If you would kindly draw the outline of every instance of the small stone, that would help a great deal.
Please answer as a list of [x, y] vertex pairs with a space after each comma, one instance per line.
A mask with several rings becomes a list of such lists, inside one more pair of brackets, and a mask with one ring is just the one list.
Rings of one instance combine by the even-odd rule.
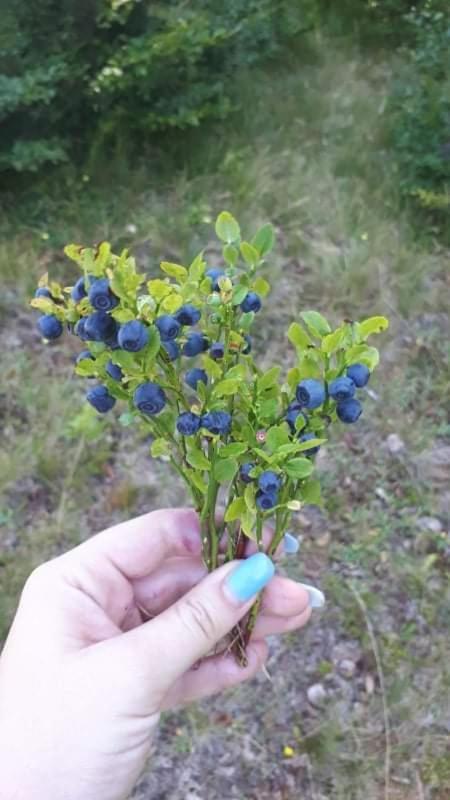
[[331, 536], [330, 532], [327, 531], [317, 538], [316, 541], [317, 545], [322, 548], [325, 548], [329, 546], [331, 540]]
[[342, 677], [349, 679], [353, 677], [356, 671], [356, 666], [355, 662], [350, 659], [342, 659], [338, 664], [338, 671]]
[[310, 518], [304, 513], [299, 513], [296, 518], [301, 528], [308, 529], [312, 526], [312, 522]]
[[374, 693], [375, 687], [375, 682], [373, 677], [371, 674], [367, 674], [365, 678], [365, 688], [366, 694], [370, 696]]
[[307, 690], [307, 697], [310, 704], [316, 707], [322, 707], [325, 703], [327, 699], [327, 693], [325, 688], [322, 683], [318, 683], [310, 686]]
[[427, 516], [423, 516], [417, 520], [417, 525], [420, 530], [425, 532], [436, 533], [440, 533], [442, 530], [442, 525], [439, 519], [433, 517]]
[[388, 436], [386, 440], [386, 444], [388, 449], [391, 454], [396, 454], [400, 452], [405, 449], [405, 444], [398, 434], [393, 433]]
[[381, 500], [388, 505], [389, 503], [389, 499], [385, 491], [382, 487], [377, 487], [375, 490], [375, 495]]

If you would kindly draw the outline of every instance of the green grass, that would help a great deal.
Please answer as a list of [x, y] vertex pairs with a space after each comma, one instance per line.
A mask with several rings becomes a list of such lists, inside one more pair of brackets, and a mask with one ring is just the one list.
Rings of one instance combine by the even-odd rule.
[[[445, 571], [447, 567], [443, 534], [417, 535], [417, 518], [437, 513], [442, 486], [419, 474], [416, 462], [419, 454], [448, 441], [449, 432], [444, 401], [450, 389], [447, 253], [434, 241], [432, 230], [420, 230], [402, 202], [392, 155], [385, 149], [385, 103], [397, 61], [392, 56], [367, 54], [319, 38], [309, 44], [308, 58], [286, 53], [285, 63], [242, 75], [236, 87], [237, 112], [229, 120], [169, 143], [164, 161], [159, 151], [132, 167], [121, 161], [97, 166], [82, 176], [67, 173], [59, 188], [45, 194], [42, 183], [16, 201], [4, 217], [0, 250], [0, 275], [4, 289], [0, 303], [3, 387], [0, 398], [4, 421], [0, 461], [0, 637], [5, 634], [23, 581], [33, 566], [109, 523], [159, 504], [178, 502], [183, 493], [174, 481], [168, 488], [163, 468], [149, 464], [144, 443], [91, 420], [90, 436], [77, 435], [83, 388], [72, 376], [73, 342], [64, 341], [46, 349], [32, 332], [33, 315], [25, 305], [39, 275], [46, 270], [69, 283], [73, 275], [60, 253], [66, 241], [89, 243], [107, 238], [117, 247], [129, 246], [150, 273], [161, 258], [182, 259], [195, 253], [210, 233], [215, 213], [227, 207], [250, 229], [269, 219], [278, 227], [278, 245], [273, 266], [274, 306], [263, 314], [256, 340], [265, 358], [287, 360], [280, 326], [301, 307], [316, 307], [335, 319], [380, 312], [391, 317], [391, 330], [380, 343], [383, 361], [360, 427], [328, 446], [322, 469], [331, 544], [325, 548], [305, 531], [304, 563], [319, 571], [330, 601], [326, 625], [340, 637], [359, 641], [368, 670], [377, 677], [367, 620], [355, 603], [351, 588], [354, 573], [380, 648], [392, 729], [392, 787], [391, 800], [415, 797], [419, 779], [433, 800], [443, 800], [448, 787], [442, 735], [419, 723], [428, 706], [437, 711], [449, 687], [445, 653]], [[384, 742], [380, 688], [344, 723], [332, 705], [314, 728], [295, 718], [282, 736], [311, 758], [313, 782], [336, 798], [383, 797]], [[173, 752], [189, 752], [200, 723], [186, 711], [184, 732], [174, 744]], [[398, 458], [389, 457], [384, 442], [392, 431], [402, 436], [407, 448]], [[329, 674], [329, 654], [318, 658], [316, 681]], [[269, 734], [262, 747], [269, 762], [278, 753]], [[402, 619], [403, 609], [414, 601], [418, 618]], [[267, 726], [276, 711], [267, 705]], [[386, 502], [374, 490], [383, 489]]]

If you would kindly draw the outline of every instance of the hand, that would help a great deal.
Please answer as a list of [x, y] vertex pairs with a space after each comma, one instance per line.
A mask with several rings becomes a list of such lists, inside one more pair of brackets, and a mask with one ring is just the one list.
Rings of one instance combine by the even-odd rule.
[[[157, 511], [104, 531], [71, 551], [37, 568], [28, 579], [0, 663], [0, 797], [7, 800], [120, 800], [127, 797], [145, 764], [160, 711], [219, 691], [254, 676], [267, 657], [266, 635], [293, 630], [305, 624], [311, 614], [310, 595], [305, 587], [283, 577], [273, 577], [273, 564], [262, 554], [223, 566], [207, 577], [201, 561], [198, 517], [189, 509]], [[262, 609], [248, 649], [249, 666], [241, 669], [229, 654], [208, 655], [250, 607], [257, 591], [267, 584]]]

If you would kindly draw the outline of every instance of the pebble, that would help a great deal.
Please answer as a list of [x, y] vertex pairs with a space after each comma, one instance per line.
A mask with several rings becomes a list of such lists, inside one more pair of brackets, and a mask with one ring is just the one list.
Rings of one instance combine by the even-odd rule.
[[344, 659], [339, 662], [337, 667], [339, 674], [343, 677], [347, 679], [351, 679], [354, 675], [356, 671], [356, 665], [354, 661], [350, 659]]
[[405, 444], [398, 434], [393, 433], [388, 436], [386, 440], [386, 444], [388, 449], [391, 454], [396, 454], [400, 452], [405, 449]]
[[440, 533], [442, 530], [442, 525], [439, 519], [429, 516], [424, 516], [417, 519], [417, 524], [418, 528], [422, 531], [433, 533]]
[[325, 688], [322, 683], [318, 683], [310, 686], [307, 690], [307, 698], [310, 704], [316, 707], [322, 707], [325, 703], [327, 699], [327, 693]]

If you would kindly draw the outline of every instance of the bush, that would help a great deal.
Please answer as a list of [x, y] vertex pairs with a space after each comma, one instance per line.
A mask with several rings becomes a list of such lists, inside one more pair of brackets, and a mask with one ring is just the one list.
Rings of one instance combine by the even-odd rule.
[[37, 170], [45, 164], [58, 164], [73, 154], [83, 156], [95, 137], [106, 147], [118, 139], [139, 140], [156, 131], [194, 126], [211, 116], [224, 117], [230, 109], [231, 84], [236, 67], [275, 55], [282, 41], [292, 36], [304, 25], [304, 12], [294, 0], [203, 0], [187, 3], [176, 0], [81, 0], [37, 0], [33, 4], [18, 0], [3, 11], [0, 39], [0, 170]]

